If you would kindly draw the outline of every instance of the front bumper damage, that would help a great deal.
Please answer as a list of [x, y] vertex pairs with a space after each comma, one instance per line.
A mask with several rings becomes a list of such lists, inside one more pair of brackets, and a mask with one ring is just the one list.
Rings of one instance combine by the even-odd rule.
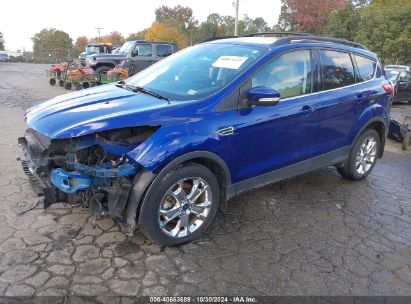
[[127, 206], [128, 200], [133, 187], [133, 180], [138, 172], [145, 169], [127, 157], [126, 153], [136, 147], [157, 129], [148, 127], [124, 131], [114, 131], [104, 134], [95, 134], [73, 139], [57, 140], [52, 140], [30, 129], [26, 132], [25, 136], [18, 139], [22, 152], [21, 163], [24, 171], [33, 185], [36, 192], [44, 197], [44, 207], [57, 202], [64, 202], [74, 205], [82, 204], [89, 207], [91, 215], [95, 217], [99, 215], [109, 215], [123, 221], [128, 232], [134, 229], [136, 214], [132, 215], [128, 214], [131, 209], [134, 213], [137, 206]]

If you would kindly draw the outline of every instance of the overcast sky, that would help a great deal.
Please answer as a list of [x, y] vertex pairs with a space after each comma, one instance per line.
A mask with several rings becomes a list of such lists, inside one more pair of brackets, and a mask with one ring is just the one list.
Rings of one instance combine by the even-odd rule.
[[[6, 44], [6, 49], [11, 51], [22, 50], [32, 50], [31, 38], [43, 28], [55, 28], [67, 32], [74, 41], [80, 36], [85, 35], [89, 37], [97, 36], [96, 27], [103, 27], [101, 34], [103, 35], [116, 30], [121, 32], [125, 37], [129, 34], [150, 26], [155, 17], [154, 9], [162, 5], [174, 6], [178, 4], [191, 7], [195, 16], [200, 22], [205, 20], [208, 14], [215, 12], [224, 15], [234, 15], [235, 11], [231, 0], [116, 0], [100, 0], [96, 1], [78, 0], [63, 1], [53, 0], [9, 0], [1, 2], [0, 25], [0, 30], [3, 34]], [[277, 23], [281, 5], [281, 0], [240, 0], [240, 16], [247, 13], [251, 18], [262, 17], [272, 26]]]

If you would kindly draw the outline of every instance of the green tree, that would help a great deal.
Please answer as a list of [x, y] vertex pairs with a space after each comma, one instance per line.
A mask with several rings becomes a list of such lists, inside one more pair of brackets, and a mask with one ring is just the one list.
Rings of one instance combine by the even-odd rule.
[[208, 15], [206, 21], [205, 21], [200, 24], [196, 33], [195, 40], [197, 42], [199, 42], [203, 40], [208, 38], [222, 36], [226, 36], [225, 30], [223, 30], [223, 25], [227, 26], [228, 19], [224, 17], [217, 13], [213, 13], [213, 14]]
[[0, 32], [0, 50], [4, 50], [5, 48], [5, 43], [4, 38], [2, 32]]
[[45, 62], [55, 62], [67, 60], [71, 59], [71, 52], [73, 48], [73, 42], [69, 35], [65, 32], [53, 28], [49, 29], [43, 29], [32, 38], [33, 44], [33, 48], [34, 56], [38, 61]]
[[126, 39], [126, 41], [140, 40], [144, 40], [145, 38], [146, 32], [147, 34], [148, 29], [144, 29], [138, 32], [129, 34], [129, 35]]
[[179, 5], [172, 7], [165, 6], [163, 5], [155, 10], [156, 21], [167, 26], [170, 26], [175, 28], [179, 31], [186, 36], [190, 44], [194, 43], [193, 42], [194, 33], [197, 29], [198, 21], [194, 18], [192, 9], [190, 7], [186, 7]]
[[324, 31], [326, 35], [334, 37], [343, 38], [350, 40], [356, 40], [360, 22], [361, 20], [361, 10], [356, 4], [350, 3], [342, 8], [336, 11], [331, 13], [328, 19], [327, 25], [325, 27]]
[[262, 17], [258, 17], [254, 19], [250, 18], [247, 14], [245, 14], [242, 19], [239, 23], [239, 34], [241, 35], [248, 34], [265, 32], [270, 31], [270, 28], [267, 23]]
[[[217, 13], [213, 13], [208, 15], [207, 19], [198, 26], [198, 29], [194, 40], [197, 42], [213, 37], [229, 36], [233, 36], [234, 32], [234, 27], [235, 21], [234, 17], [230, 16], [223, 16]], [[239, 35], [269, 31], [270, 29], [267, 23], [263, 18], [259, 17], [252, 19], [248, 15], [244, 15], [242, 19], [239, 22]]]
[[280, 31], [284, 31], [285, 32], [290, 31], [294, 31], [296, 30], [298, 25], [296, 21], [292, 18], [292, 11], [285, 2], [281, 7], [281, 9], [278, 24], [274, 27]]
[[358, 33], [356, 38], [370, 49], [380, 55], [383, 59], [385, 64], [390, 64], [394, 63], [403, 64], [411, 64], [411, 2], [408, 0], [401, 0], [393, 1], [388, 6], [385, 0], [373, 0], [370, 5], [361, 9], [361, 19], [359, 23]]

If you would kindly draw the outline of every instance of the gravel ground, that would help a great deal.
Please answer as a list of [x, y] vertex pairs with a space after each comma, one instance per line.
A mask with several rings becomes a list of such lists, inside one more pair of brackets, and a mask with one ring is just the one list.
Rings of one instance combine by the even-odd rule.
[[[45, 211], [40, 207], [24, 213], [26, 209], [35, 204], [37, 200], [16, 159], [20, 153], [15, 141], [24, 131], [23, 111], [34, 102], [67, 92], [59, 87], [50, 87], [45, 76], [45, 65], [18, 64], [0, 64], [0, 149], [3, 153], [0, 162], [0, 295], [126, 295], [130, 296], [153, 295], [411, 295], [411, 153], [401, 151], [399, 143], [389, 140], [384, 158], [379, 161], [374, 171], [365, 181], [353, 182], [342, 179], [333, 168], [327, 168], [252, 191], [230, 200], [227, 213], [218, 215], [209, 231], [199, 241], [173, 248], [165, 248], [149, 243], [140, 232], [131, 237], [125, 236], [110, 218], [103, 218], [97, 221], [97, 229], [91, 229], [87, 208], [67, 208], [61, 204], [55, 204]], [[402, 105], [393, 109], [394, 115], [411, 114], [411, 106]]]

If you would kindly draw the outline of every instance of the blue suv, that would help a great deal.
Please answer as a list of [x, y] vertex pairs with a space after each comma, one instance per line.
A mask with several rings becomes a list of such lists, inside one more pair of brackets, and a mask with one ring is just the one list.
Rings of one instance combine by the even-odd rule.
[[210, 41], [183, 50], [153, 65], [127, 80], [53, 98], [29, 109], [26, 114], [28, 129], [24, 137], [19, 138], [24, 156], [22, 162], [24, 170], [42, 191], [45, 207], [54, 202], [64, 201], [73, 204], [87, 204], [93, 217], [105, 214], [117, 218], [122, 227], [131, 234], [138, 226], [148, 238], [162, 245], [175, 245], [196, 239], [210, 225], [220, 205], [242, 192], [326, 166], [335, 166], [343, 177], [358, 181], [367, 176], [383, 154], [393, 90], [383, 71], [377, 56], [361, 45], [347, 40], [290, 33], [274, 33], [275, 37], [250, 36]]

